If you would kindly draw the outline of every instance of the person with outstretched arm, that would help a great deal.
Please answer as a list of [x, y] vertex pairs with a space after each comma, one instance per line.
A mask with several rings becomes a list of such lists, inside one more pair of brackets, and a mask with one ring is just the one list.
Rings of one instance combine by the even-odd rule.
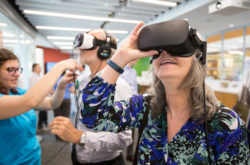
[[0, 50], [0, 131], [0, 164], [22, 164], [37, 165], [41, 164], [41, 150], [40, 145], [36, 136], [36, 115], [33, 109], [42, 110], [49, 110], [59, 106], [63, 99], [65, 88], [68, 83], [72, 82], [74, 77], [72, 72], [65, 75], [61, 80], [55, 93], [51, 97], [47, 97], [50, 92], [63, 71], [68, 70], [75, 71], [79, 65], [72, 59], [62, 61], [56, 64], [50, 72], [48, 73], [32, 87], [27, 91], [18, 87], [18, 80], [23, 68], [21, 68], [18, 58], [13, 52], [2, 47]]

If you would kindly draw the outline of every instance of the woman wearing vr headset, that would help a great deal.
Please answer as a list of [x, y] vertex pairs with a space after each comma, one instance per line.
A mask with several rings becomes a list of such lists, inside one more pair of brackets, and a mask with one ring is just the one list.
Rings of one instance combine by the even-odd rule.
[[33, 108], [41, 110], [47, 110], [55, 108], [59, 106], [63, 99], [65, 88], [67, 84], [73, 80], [73, 74], [69, 73], [62, 78], [55, 93], [50, 97], [45, 97], [49, 94], [57, 80], [60, 76], [62, 72], [68, 69], [72, 71], [77, 70], [77, 63], [72, 59], [63, 61], [56, 64], [54, 68], [39, 81], [29, 90], [27, 91], [18, 87], [18, 80], [23, 68], [20, 68], [18, 57], [8, 49], [1, 48], [0, 51], [0, 131], [0, 164], [22, 164], [37, 165], [41, 164], [41, 152], [40, 145], [36, 137], [36, 115]]
[[[249, 151], [245, 126], [239, 117], [236, 112], [218, 103], [213, 93], [204, 83], [205, 74], [206, 74], [204, 62], [206, 46], [190, 28], [187, 22], [166, 21], [155, 26], [150, 24], [148, 28], [154, 28], [150, 30], [144, 30], [147, 32], [142, 38], [153, 43], [146, 46], [150, 51], [142, 51], [138, 49], [137, 44], [138, 39], [143, 31], [139, 31], [143, 23], [138, 24], [129, 36], [117, 51], [109, 63], [100, 76], [95, 77], [86, 87], [82, 92], [83, 94], [82, 98], [85, 108], [81, 113], [83, 119], [81, 120], [83, 124], [92, 129], [116, 132], [122, 131], [128, 129], [138, 128], [141, 133], [138, 148], [137, 163], [140, 164], [238, 164], [247, 164], [249, 157]], [[114, 102], [113, 97], [115, 89], [115, 83], [124, 66], [135, 59], [152, 56], [158, 54], [153, 61], [153, 74], [155, 78], [151, 88], [151, 92], [149, 96], [136, 95], [126, 101]], [[176, 36], [174, 41], [162, 45], [162, 41], [161, 36], [171, 38], [172, 34]], [[147, 38], [151, 32], [157, 32]], [[160, 40], [156, 41], [155, 35]], [[159, 36], [159, 30], [163, 31]], [[185, 41], [181, 35], [185, 35]]]

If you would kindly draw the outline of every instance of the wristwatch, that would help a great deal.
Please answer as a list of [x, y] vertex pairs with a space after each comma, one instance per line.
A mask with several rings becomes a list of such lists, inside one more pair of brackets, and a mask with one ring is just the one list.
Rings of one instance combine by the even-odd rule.
[[87, 140], [87, 136], [86, 132], [83, 132], [80, 138], [80, 144], [78, 145], [85, 145]]

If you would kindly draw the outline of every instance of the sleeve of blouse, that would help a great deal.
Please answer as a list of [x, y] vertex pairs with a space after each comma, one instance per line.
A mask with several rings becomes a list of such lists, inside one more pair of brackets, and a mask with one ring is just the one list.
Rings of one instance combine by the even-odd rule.
[[82, 92], [81, 120], [80, 121], [87, 127], [94, 130], [103, 131], [118, 132], [139, 127], [143, 118], [143, 115], [146, 110], [148, 103], [149, 96], [136, 95], [125, 101], [125, 100], [114, 102], [114, 98], [115, 86], [107, 83], [102, 78], [97, 76], [89, 82]]
[[215, 147], [216, 156], [217, 161], [215, 162], [218, 164], [226, 164], [224, 163], [233, 164], [248, 164], [249, 158], [249, 148], [247, 138], [247, 133], [246, 128], [244, 123], [240, 118], [237, 113], [230, 109], [226, 107], [223, 107], [222, 118], [218, 124], [221, 126], [219, 131], [218, 132], [216, 136]]

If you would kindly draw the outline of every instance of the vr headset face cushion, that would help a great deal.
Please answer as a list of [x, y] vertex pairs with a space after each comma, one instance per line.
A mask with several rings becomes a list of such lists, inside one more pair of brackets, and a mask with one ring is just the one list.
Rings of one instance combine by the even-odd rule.
[[87, 33], [79, 33], [75, 38], [73, 45], [74, 48], [81, 49], [87, 49], [85, 50], [94, 49], [96, 47], [95, 40], [96, 40], [95, 37], [94, 37], [91, 35]]
[[167, 21], [146, 26], [142, 29], [139, 35], [137, 44], [139, 49], [144, 51], [149, 50], [159, 50], [161, 49], [166, 51], [170, 53], [171, 55], [176, 56], [188, 57], [194, 54], [196, 49], [192, 44], [189, 38], [189, 25], [187, 21], [181, 20], [174, 20], [172, 21]]

